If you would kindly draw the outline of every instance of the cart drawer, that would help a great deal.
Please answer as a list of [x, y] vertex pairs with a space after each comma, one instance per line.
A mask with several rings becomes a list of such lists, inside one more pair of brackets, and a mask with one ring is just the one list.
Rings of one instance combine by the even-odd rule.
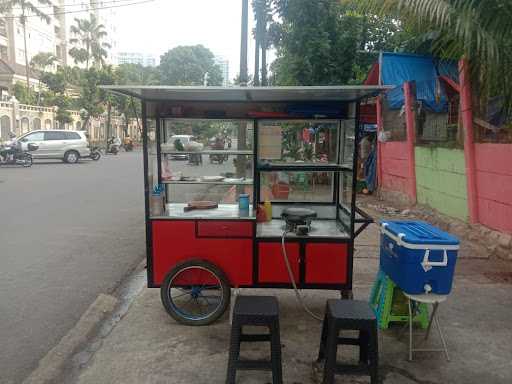
[[197, 221], [197, 237], [222, 238], [251, 238], [253, 234], [253, 223], [246, 221]]

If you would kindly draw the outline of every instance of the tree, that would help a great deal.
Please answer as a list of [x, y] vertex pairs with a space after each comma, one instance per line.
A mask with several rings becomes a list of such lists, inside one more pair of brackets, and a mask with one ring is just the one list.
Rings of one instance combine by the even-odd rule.
[[363, 0], [363, 9], [381, 13], [398, 19], [409, 25], [417, 32], [419, 37], [416, 41], [421, 43], [422, 47], [428, 46], [431, 52], [444, 58], [458, 59], [465, 57], [470, 63], [474, 88], [479, 90], [480, 100], [486, 100], [493, 96], [500, 95], [504, 96], [504, 108], [508, 113], [512, 113], [512, 75], [511, 71], [503, 69], [512, 67], [512, 2], [508, 0], [418, 0], [405, 1], [397, 0]]
[[359, 42], [359, 29], [358, 18], [349, 14], [343, 14], [343, 7], [338, 0], [297, 0], [293, 1], [283, 0], [273, 0], [273, 5], [279, 21], [274, 22], [272, 26], [273, 43], [277, 50], [277, 58], [272, 67], [275, 83], [279, 85], [320, 85], [343, 84], [352, 78], [353, 67]]
[[161, 83], [168, 85], [197, 85], [195, 86], [203, 85], [206, 76], [207, 85], [216, 85], [218, 86], [222, 84], [222, 73], [220, 68], [214, 61], [214, 55], [210, 50], [202, 45], [196, 45], [194, 46], [179, 46], [168, 51], [161, 57], [159, 68]]
[[84, 129], [88, 129], [88, 124], [91, 118], [97, 117], [105, 111], [104, 105], [107, 100], [107, 93], [103, 90], [99, 88], [99, 85], [105, 85], [114, 84], [113, 75], [111, 67], [106, 67], [101, 69], [91, 68], [82, 71], [82, 76], [80, 82], [80, 97], [78, 100], [78, 105], [83, 112], [81, 117], [84, 121], [83, 125]]
[[[117, 85], [159, 85], [159, 73], [157, 69], [153, 67], [145, 67], [139, 64], [121, 64], [116, 69], [114, 75], [114, 80]], [[129, 119], [139, 117], [141, 113], [140, 102], [123, 95], [114, 94], [112, 97], [112, 102], [115, 109], [124, 116], [125, 120], [125, 134], [126, 132]]]
[[39, 106], [41, 99], [41, 77], [46, 73], [47, 69], [53, 65], [57, 60], [56, 56], [49, 52], [41, 52], [32, 57], [30, 63], [30, 67], [33, 72], [37, 73], [39, 80], [37, 103]]
[[0, 13], [4, 13], [13, 10], [13, 8], [17, 8], [21, 9], [21, 13], [19, 17], [20, 23], [22, 25], [24, 44], [25, 69], [27, 88], [28, 92], [30, 92], [30, 76], [29, 55], [27, 45], [27, 14], [34, 15], [50, 24], [50, 17], [38, 8], [39, 5], [44, 5], [51, 6], [52, 2], [49, 0], [37, 0], [36, 2], [27, 0], [2, 0], [0, 7]]
[[[253, 32], [255, 40], [255, 61], [254, 80], [252, 84], [266, 86], [267, 84], [267, 66], [266, 53], [269, 47], [269, 40], [267, 34], [268, 24], [272, 21], [271, 6], [271, 0], [253, 0], [252, 4], [255, 22], [256, 22], [256, 27]], [[261, 50], [261, 82], [260, 79], [260, 64], [259, 60], [260, 54]]]
[[89, 19], [81, 19], [75, 18], [76, 25], [70, 26], [70, 31], [73, 36], [69, 41], [74, 47], [70, 49], [69, 53], [76, 63], [86, 63], [86, 69], [89, 69], [89, 62], [92, 60], [96, 66], [102, 66], [106, 63], [104, 59], [108, 56], [107, 49], [111, 48], [110, 44], [102, 41], [107, 35], [104, 24], [99, 24], [97, 19], [94, 14], [90, 13]]
[[32, 70], [36, 72], [40, 75], [45, 72], [57, 61], [57, 57], [53, 53], [49, 52], [41, 52], [32, 57], [30, 62], [30, 66]]

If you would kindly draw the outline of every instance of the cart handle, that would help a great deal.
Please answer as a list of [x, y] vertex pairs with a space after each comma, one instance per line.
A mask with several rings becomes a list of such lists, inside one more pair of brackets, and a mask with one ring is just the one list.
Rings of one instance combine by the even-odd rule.
[[443, 250], [443, 260], [439, 262], [437, 262], [429, 261], [429, 257], [430, 251], [429, 249], [426, 249], [425, 254], [423, 260], [421, 264], [425, 272], [431, 271], [432, 267], [446, 267], [448, 263], [448, 258], [446, 249]]

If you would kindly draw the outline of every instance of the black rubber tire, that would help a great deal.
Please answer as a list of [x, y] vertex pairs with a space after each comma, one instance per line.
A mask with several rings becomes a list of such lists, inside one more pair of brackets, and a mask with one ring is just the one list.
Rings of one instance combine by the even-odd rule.
[[93, 161], [98, 161], [101, 157], [101, 153], [99, 151], [95, 151], [91, 153], [91, 156], [90, 156]]
[[[226, 275], [215, 265], [207, 261], [199, 259], [190, 260], [177, 264], [166, 276], [160, 288], [161, 298], [164, 308], [171, 317], [181, 324], [193, 326], [199, 326], [208, 325], [219, 319], [224, 313], [229, 306], [231, 297], [231, 289]], [[206, 269], [217, 276], [221, 282], [222, 296], [222, 303], [216, 310], [203, 319], [199, 320], [192, 320], [184, 317], [173, 308], [169, 295], [169, 286], [174, 277], [182, 270], [192, 266], [198, 266]]]
[[25, 154], [25, 161], [23, 165], [23, 167], [31, 167], [33, 163], [33, 159], [31, 155], [31, 154], [26, 153], [28, 154]]
[[[77, 151], [71, 150], [69, 151], [67, 151], [64, 155], [64, 162], [71, 164], [77, 163], [79, 161], [80, 157], [79, 153]], [[76, 155], [75, 160], [72, 160], [73, 158], [70, 159], [71, 155]]]

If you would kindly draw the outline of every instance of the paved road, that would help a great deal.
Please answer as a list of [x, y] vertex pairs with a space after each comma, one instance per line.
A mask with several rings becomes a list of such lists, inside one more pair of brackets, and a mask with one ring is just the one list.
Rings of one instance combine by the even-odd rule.
[[18, 383], [31, 372], [41, 357], [45, 355], [75, 323], [100, 292], [107, 292], [113, 289], [126, 273], [142, 259], [145, 251], [143, 202], [142, 159], [141, 153], [123, 153], [119, 155], [103, 157], [99, 162], [85, 161], [74, 166], [58, 162], [36, 162], [32, 168], [0, 168], [0, 383]]

